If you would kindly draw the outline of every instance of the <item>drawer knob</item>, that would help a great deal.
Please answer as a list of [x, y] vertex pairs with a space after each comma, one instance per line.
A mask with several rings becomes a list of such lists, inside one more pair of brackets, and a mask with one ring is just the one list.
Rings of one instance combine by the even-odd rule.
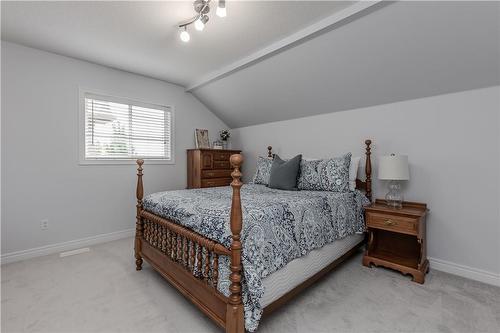
[[388, 226], [392, 226], [397, 225], [397, 222], [394, 221], [390, 219], [386, 219], [384, 222], [384, 225]]

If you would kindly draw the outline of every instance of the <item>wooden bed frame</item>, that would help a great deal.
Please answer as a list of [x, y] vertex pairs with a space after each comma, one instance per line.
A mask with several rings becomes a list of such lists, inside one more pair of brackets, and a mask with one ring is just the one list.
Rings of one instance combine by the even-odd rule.
[[[242, 214], [240, 194], [240, 189], [242, 185], [240, 168], [243, 161], [242, 155], [236, 154], [230, 157], [231, 164], [234, 168], [232, 175], [232, 203], [230, 217], [230, 227], [232, 235], [232, 241], [229, 249], [222, 245], [167, 219], [158, 216], [143, 209], [143, 160], [137, 160], [137, 186], [136, 190], [137, 204], [135, 247], [136, 270], [142, 270], [143, 258], [169, 282], [211, 319], [228, 333], [241, 333], [245, 331], [241, 288], [242, 273], [241, 256], [242, 244], [240, 238], [240, 233], [242, 229]], [[346, 253], [316, 274], [269, 305], [264, 310], [264, 314], [269, 314], [292, 298], [301, 291], [312, 284], [357, 251], [364, 242], [362, 241]], [[226, 297], [217, 290], [219, 256], [230, 256], [230, 296]], [[356, 188], [366, 191], [366, 196], [371, 200], [371, 140], [365, 140], [365, 153], [366, 157], [365, 170], [366, 181], [356, 180]], [[268, 156], [272, 158], [272, 147], [268, 147]]]

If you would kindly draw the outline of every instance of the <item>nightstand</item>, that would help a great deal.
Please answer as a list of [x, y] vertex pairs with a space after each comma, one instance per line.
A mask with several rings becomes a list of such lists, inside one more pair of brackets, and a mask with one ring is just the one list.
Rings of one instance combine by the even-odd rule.
[[390, 268], [399, 271], [404, 274], [408, 274], [412, 275], [414, 281], [422, 284], [425, 280], [425, 275], [429, 269], [429, 263], [426, 256], [426, 215], [428, 211], [426, 203], [403, 202], [403, 207], [400, 209], [395, 209], [387, 206], [385, 200], [377, 199], [373, 204], [365, 208], [365, 218], [368, 235], [368, 241], [367, 248], [363, 257], [363, 265], [369, 267], [372, 265]]

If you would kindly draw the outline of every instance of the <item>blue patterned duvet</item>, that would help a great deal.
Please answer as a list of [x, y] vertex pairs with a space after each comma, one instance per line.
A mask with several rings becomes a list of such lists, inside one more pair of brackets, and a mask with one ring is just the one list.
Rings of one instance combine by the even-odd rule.
[[[263, 185], [247, 184], [241, 188], [243, 219], [242, 240], [243, 248], [242, 255], [243, 275], [243, 299], [245, 311], [245, 328], [252, 332], [256, 330], [262, 313], [260, 301], [264, 293], [262, 279], [281, 268], [294, 259], [335, 240], [364, 230], [363, 207], [370, 202], [360, 191], [342, 193], [322, 191], [286, 191], [271, 189]], [[146, 210], [162, 217], [170, 219], [228, 247], [230, 246], [230, 234], [229, 219], [232, 191], [231, 187], [219, 187], [215, 188], [183, 190], [160, 192], [146, 196], [143, 201]], [[229, 259], [223, 255], [220, 259], [218, 290], [229, 296]]]

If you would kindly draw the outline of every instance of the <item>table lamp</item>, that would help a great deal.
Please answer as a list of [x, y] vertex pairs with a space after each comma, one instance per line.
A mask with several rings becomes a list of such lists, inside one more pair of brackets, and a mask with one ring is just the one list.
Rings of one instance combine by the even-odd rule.
[[403, 196], [401, 190], [400, 180], [409, 180], [409, 175], [408, 156], [392, 154], [388, 156], [381, 156], [379, 159], [378, 178], [381, 180], [389, 180], [388, 188], [389, 190], [385, 197], [388, 206], [397, 209], [402, 208]]

